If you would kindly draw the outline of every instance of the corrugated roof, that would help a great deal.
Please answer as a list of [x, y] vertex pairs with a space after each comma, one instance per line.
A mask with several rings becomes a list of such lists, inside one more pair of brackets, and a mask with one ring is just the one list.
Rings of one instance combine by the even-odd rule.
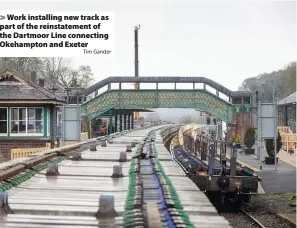
[[285, 98], [278, 102], [278, 105], [290, 104], [291, 103], [296, 103], [296, 92], [293, 93]]

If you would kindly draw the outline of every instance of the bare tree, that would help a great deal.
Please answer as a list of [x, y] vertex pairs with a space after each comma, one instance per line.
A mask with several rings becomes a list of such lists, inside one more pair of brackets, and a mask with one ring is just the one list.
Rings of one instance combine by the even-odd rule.
[[77, 71], [77, 82], [81, 87], [85, 88], [89, 86], [94, 81], [93, 76], [93, 74], [90, 67], [91, 66], [85, 65], [82, 66], [81, 65]]
[[263, 102], [272, 102], [272, 93], [274, 92], [275, 95], [279, 100], [287, 96], [296, 91], [296, 62], [292, 62], [286, 66], [282, 69], [268, 73], [264, 73], [257, 76], [245, 79], [239, 89], [252, 92], [255, 94], [256, 91], [259, 91], [259, 100]]
[[58, 58], [52, 57], [48, 57], [46, 58], [42, 58], [43, 60], [43, 76], [47, 78], [51, 79], [55, 81], [61, 81], [61, 79], [65, 77], [69, 74], [70, 68], [71, 59], [67, 58], [59, 57]]
[[87, 66], [81, 66], [77, 69], [70, 69], [60, 76], [59, 81], [64, 85], [68, 87], [81, 87], [85, 88], [89, 86], [93, 81], [93, 74], [91, 70], [90, 66], [86, 65]]
[[23, 77], [28, 78], [30, 77], [30, 73], [33, 71], [40, 72], [43, 70], [43, 63], [41, 59], [36, 57], [2, 57], [4, 58], [0, 58], [0, 71], [3, 71], [7, 69], [14, 71], [15, 71], [23, 76]]
[[73, 69], [71, 65], [72, 62], [70, 58], [57, 57], [31, 58], [21, 58], [17, 57], [15, 58], [0, 58], [0, 71], [7, 69], [13, 70], [19, 73], [24, 77], [29, 78], [32, 71], [36, 71], [39, 76], [47, 78], [53, 81], [61, 82], [65, 87], [81, 87], [85, 88], [89, 86], [93, 81], [93, 74], [89, 65], [79, 66], [79, 69]]

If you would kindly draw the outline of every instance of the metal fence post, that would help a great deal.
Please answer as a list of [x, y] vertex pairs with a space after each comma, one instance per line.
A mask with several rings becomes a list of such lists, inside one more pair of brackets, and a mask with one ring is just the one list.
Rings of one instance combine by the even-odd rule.
[[262, 154], [261, 149], [262, 145], [260, 144], [262, 144], [261, 129], [261, 101], [259, 101], [258, 106], [258, 150], [260, 162], [260, 170], [262, 170]]
[[278, 136], [277, 121], [277, 104], [275, 100], [273, 101], [274, 103], [274, 115], [275, 119], [274, 128], [275, 132], [274, 141], [274, 153], [275, 167], [275, 171], [277, 171], [277, 142]]

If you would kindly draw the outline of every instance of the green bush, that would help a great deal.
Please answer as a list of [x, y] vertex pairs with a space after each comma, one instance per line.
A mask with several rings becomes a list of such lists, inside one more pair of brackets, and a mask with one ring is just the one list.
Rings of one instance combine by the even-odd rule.
[[253, 127], [249, 127], [246, 132], [244, 140], [244, 144], [249, 148], [247, 149], [251, 149], [254, 146], [255, 142], [255, 129]]
[[[274, 144], [274, 139], [269, 139], [265, 140], [265, 145], [267, 153], [270, 157], [274, 157], [274, 155], [275, 157], [274, 152], [275, 145]], [[279, 152], [282, 146], [281, 136], [278, 130], [277, 145], [277, 153]]]

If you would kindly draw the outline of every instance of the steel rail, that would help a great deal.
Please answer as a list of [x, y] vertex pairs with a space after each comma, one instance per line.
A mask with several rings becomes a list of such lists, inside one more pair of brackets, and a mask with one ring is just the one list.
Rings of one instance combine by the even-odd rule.
[[243, 209], [241, 209], [241, 213], [242, 212], [248, 217], [252, 220], [254, 221], [252, 222], [255, 222], [258, 226], [262, 228], [267, 228], [255, 218], [250, 214]]

